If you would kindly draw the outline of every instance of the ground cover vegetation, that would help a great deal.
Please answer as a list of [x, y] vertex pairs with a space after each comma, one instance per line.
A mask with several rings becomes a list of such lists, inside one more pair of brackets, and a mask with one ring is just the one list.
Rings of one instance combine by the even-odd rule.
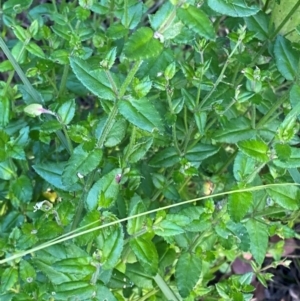
[[[1, 0], [0, 127], [0, 300], [251, 300], [255, 289], [251, 282], [255, 278], [265, 286], [273, 276], [262, 266], [267, 252], [274, 254], [271, 266], [290, 264], [281, 257], [285, 239], [298, 237], [295, 226], [299, 221], [299, 208], [300, 156], [298, 131], [300, 106], [299, 63], [300, 52], [299, 1], [189, 0], [152, 1], [124, 0], [35, 1], [31, 0]], [[252, 271], [241, 275], [230, 274], [230, 265], [237, 257], [251, 264]], [[268, 242], [275, 234], [283, 240], [275, 244]], [[220, 280], [216, 278], [217, 273], [224, 275]]]

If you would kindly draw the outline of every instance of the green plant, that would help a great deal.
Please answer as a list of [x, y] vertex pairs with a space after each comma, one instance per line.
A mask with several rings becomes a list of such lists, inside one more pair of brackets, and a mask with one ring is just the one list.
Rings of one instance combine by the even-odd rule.
[[[195, 300], [204, 296], [205, 300], [250, 300], [254, 289], [251, 282], [254, 273], [265, 286], [270, 277], [262, 268], [270, 237], [276, 234], [283, 238], [298, 237], [293, 227], [299, 220], [299, 176], [300, 156], [298, 131], [300, 106], [299, 63], [299, 45], [278, 34], [284, 28], [284, 33], [298, 30], [294, 21], [285, 26], [300, 5], [300, 1], [289, 1], [284, 18], [270, 15], [270, 0], [262, 7], [254, 1], [233, 0], [181, 1], [94, 0], [65, 1], [40, 4], [31, 0], [7, 0], [2, 6], [2, 23], [0, 45], [7, 59], [0, 63], [2, 74], [0, 108], [0, 165], [1, 219], [0, 252], [1, 300]], [[251, 252], [253, 272], [242, 275], [233, 275], [213, 285], [215, 271], [226, 271], [233, 260], [245, 252]]]

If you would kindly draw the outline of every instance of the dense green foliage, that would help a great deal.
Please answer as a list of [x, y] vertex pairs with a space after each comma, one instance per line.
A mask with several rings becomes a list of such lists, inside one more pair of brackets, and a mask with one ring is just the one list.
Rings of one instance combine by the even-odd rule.
[[[267, 1], [264, 7], [260, 1], [228, 0], [187, 1], [90, 0], [41, 2], [30, 0], [7, 0], [2, 5], [0, 108], [0, 296], [0, 300], [200, 300], [250, 300], [254, 290], [251, 281], [254, 274], [265, 286], [271, 275], [261, 270], [269, 246], [269, 238], [275, 234], [284, 239], [298, 236], [293, 227], [299, 220], [299, 173], [300, 161], [299, 136], [300, 89], [299, 78], [300, 40], [295, 21], [290, 21], [300, 5], [300, 1], [287, 1], [279, 6], [276, 1]], [[231, 275], [218, 282], [214, 281], [216, 271], [227, 272], [234, 259], [248, 252], [252, 254], [252, 272], [242, 275]], [[283, 243], [277, 249], [274, 265], [279, 264]]]

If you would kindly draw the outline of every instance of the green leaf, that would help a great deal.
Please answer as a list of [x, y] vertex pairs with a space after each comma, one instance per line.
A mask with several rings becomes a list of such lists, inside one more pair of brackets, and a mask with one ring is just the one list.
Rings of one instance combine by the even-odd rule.
[[187, 150], [186, 155], [186, 159], [193, 162], [200, 162], [213, 155], [218, 152], [219, 148], [219, 147], [209, 144], [205, 144], [199, 143]]
[[169, 1], [167, 2], [166, 2], [162, 5], [159, 8], [155, 13], [156, 14], [149, 14], [149, 20], [152, 28], [156, 31], [161, 27], [164, 26], [165, 20], [170, 20], [172, 12], [173, 14], [174, 12], [174, 7]]
[[[80, 227], [85, 227], [84, 230], [90, 229], [94, 227], [100, 226], [101, 222], [101, 215], [99, 211], [95, 210], [93, 211], [87, 212], [80, 223]], [[76, 238], [76, 243], [81, 246], [87, 245], [93, 241], [99, 234], [100, 231], [96, 230], [91, 232], [90, 232], [80, 236]]]
[[[131, 163], [135, 163], [142, 159], [145, 155], [152, 145], [153, 141], [153, 138], [151, 137], [142, 137], [136, 141], [136, 144], [130, 149], [130, 153], [128, 155], [128, 161]], [[128, 148], [129, 147], [126, 147], [124, 152], [126, 153]]]
[[87, 300], [91, 300], [93, 298], [95, 289], [94, 285], [91, 284], [87, 281], [73, 281], [71, 282], [58, 284], [56, 288], [56, 290], [55, 299], [60, 301], [67, 300], [73, 300], [75, 299], [81, 301]]
[[118, 301], [118, 300], [113, 294], [107, 286], [100, 284], [97, 281], [96, 288], [96, 293], [94, 297], [97, 300], [102, 300], [102, 298], [106, 300], [107, 301]]
[[233, 171], [235, 179], [240, 182], [245, 181], [250, 175], [255, 173], [256, 168], [256, 164], [257, 162], [252, 158], [247, 155], [243, 154], [242, 152], [238, 152], [234, 162]]
[[13, 267], [8, 267], [10, 268], [6, 268], [2, 273], [1, 282], [1, 291], [5, 292], [6, 291], [10, 290], [15, 285], [18, 280], [18, 273], [17, 269]]
[[229, 195], [228, 200], [228, 212], [234, 222], [240, 222], [246, 214], [250, 208], [253, 202], [253, 197], [251, 192], [240, 192]]
[[178, 235], [185, 232], [185, 231], [182, 227], [171, 221], [167, 220], [164, 220], [159, 223], [154, 225], [153, 229], [155, 234], [159, 236], [165, 237], [170, 236]]
[[71, 57], [70, 60], [71, 67], [79, 81], [89, 90], [95, 95], [101, 98], [111, 100], [115, 100], [116, 96], [112, 89], [110, 82], [104, 70], [100, 69], [100, 68], [95, 70], [92, 65], [89, 64], [83, 60], [75, 57]]
[[117, 48], [115, 47], [110, 50], [109, 50], [104, 59], [104, 60], [101, 61], [100, 65], [104, 68], [108, 70], [111, 69], [115, 62], [117, 52]]
[[[278, 159], [273, 160], [273, 163], [277, 166], [281, 168], [296, 168], [300, 167], [300, 149], [295, 147], [290, 147], [290, 152], [290, 154], [288, 158], [282, 158], [278, 153]], [[285, 152], [289, 152], [288, 150], [286, 150], [283, 152], [287, 155], [289, 154]], [[276, 152], [278, 149], [279, 145], [277, 146], [276, 144]], [[280, 148], [283, 149], [281, 148], [285, 145], [281, 145]], [[288, 147], [289, 149], [289, 146], [287, 146]]]
[[45, 180], [52, 185], [57, 188], [67, 191], [74, 191], [80, 189], [80, 186], [76, 185], [71, 188], [67, 186], [65, 186], [62, 182], [62, 174], [64, 169], [66, 165], [66, 162], [64, 162], [54, 163], [49, 161], [46, 163], [42, 163], [36, 164], [32, 166], [36, 173]]
[[175, 276], [176, 282], [180, 295], [184, 298], [188, 297], [191, 292], [199, 279], [201, 274], [202, 266], [202, 262], [199, 254], [186, 252], [181, 254], [176, 265]]
[[132, 60], [138, 60], [145, 59], [158, 56], [163, 48], [162, 44], [154, 38], [154, 33], [150, 28], [146, 27], [142, 27], [132, 34], [126, 43], [124, 47], [124, 52], [125, 56]]
[[263, 262], [267, 251], [268, 243], [268, 234], [267, 227], [268, 227], [263, 220], [259, 221], [257, 217], [256, 219], [249, 219], [246, 224], [246, 227], [250, 237], [250, 250], [254, 258], [260, 266]]
[[1, 95], [0, 102], [0, 110], [1, 114], [0, 115], [0, 127], [3, 128], [8, 124], [10, 115], [10, 106], [9, 99], [6, 97]]
[[[129, 235], [133, 235], [139, 231], [141, 230], [144, 225], [146, 220], [146, 216], [144, 214], [143, 216], [139, 216], [139, 217], [128, 220], [127, 225], [127, 231]], [[146, 212], [146, 208], [141, 198], [137, 195], [135, 195], [131, 200], [131, 206], [129, 214], [129, 216], [132, 216], [137, 214]]]
[[138, 100], [133, 99], [118, 101], [118, 107], [121, 115], [131, 123], [141, 129], [149, 132], [153, 132], [154, 130], [163, 131], [163, 126], [161, 118], [159, 114], [155, 108], [146, 97]]
[[133, 29], [137, 26], [140, 21], [142, 17], [145, 12], [145, 5], [141, 2], [133, 4], [127, 8], [127, 11], [121, 11], [122, 15], [120, 19], [121, 19], [122, 24], [127, 28], [132, 30]]
[[36, 272], [34, 268], [29, 262], [25, 260], [21, 260], [19, 268], [20, 270], [20, 277], [24, 282], [28, 282], [29, 283], [35, 280], [36, 278]]
[[155, 167], [168, 167], [172, 166], [180, 161], [180, 158], [175, 148], [176, 147], [169, 147], [165, 149], [161, 151], [160, 151], [150, 160], [149, 165]]
[[269, 148], [267, 144], [262, 141], [258, 140], [244, 140], [246, 141], [241, 141], [237, 144], [241, 151], [260, 162], [268, 162], [269, 160], [269, 156], [267, 155]]
[[125, 136], [128, 124], [127, 121], [122, 118], [119, 118], [114, 124], [111, 129], [106, 138], [104, 145], [107, 147], [113, 147], [121, 143], [123, 139]]
[[30, 180], [27, 176], [23, 175], [22, 175], [19, 177], [11, 183], [10, 188], [10, 192], [12, 196], [18, 200], [18, 202], [23, 203], [29, 203], [32, 199], [33, 190], [31, 181]]
[[3, 3], [3, 13], [9, 15], [15, 15], [16, 13], [20, 13], [30, 7], [33, 1], [34, 0], [21, 0], [23, 1], [17, 0], [8, 0]]
[[250, 120], [247, 119], [243, 117], [237, 117], [239, 118], [229, 120], [224, 124], [224, 128], [216, 131], [214, 135], [213, 136], [214, 139], [220, 142], [231, 143], [237, 143], [237, 142], [242, 140], [251, 139], [255, 134], [255, 130], [251, 128]]
[[158, 256], [157, 251], [153, 242], [148, 239], [146, 239], [142, 237], [138, 237], [131, 240], [130, 241], [130, 245], [133, 251], [137, 257], [143, 267], [144, 267], [145, 271], [153, 276], [157, 273], [158, 267]]
[[[276, 154], [278, 157], [278, 159], [284, 162], [288, 161], [290, 159], [292, 152], [292, 148], [287, 144], [283, 144], [277, 143], [276, 145], [275, 143], [274, 149], [276, 150]], [[296, 167], [296, 164], [292, 166]], [[300, 156], [300, 151], [299, 154]], [[300, 164], [300, 159], [299, 162]], [[275, 164], [276, 166], [276, 163]]]
[[40, 58], [44, 59], [45, 57], [44, 51], [43, 51], [41, 47], [40, 47], [35, 43], [31, 42], [26, 45], [26, 50], [32, 54]]
[[62, 283], [66, 284], [67, 282], [71, 281], [72, 278], [64, 273], [57, 271], [56, 270], [52, 265], [42, 261], [36, 258], [34, 258], [33, 261], [34, 266], [38, 269], [46, 276], [47, 276], [50, 281], [54, 284], [58, 285]]
[[223, 15], [226, 15], [234, 17], [247, 17], [253, 15], [254, 15], [259, 11], [259, 7], [255, 6], [251, 6], [249, 7], [244, 0], [208, 0], [208, 4], [211, 9]]
[[[297, 32], [297, 26], [299, 25], [299, 21], [297, 17], [298, 16], [300, 12], [300, 8], [298, 7], [295, 11], [294, 7], [296, 3], [297, 5], [297, 0], [274, 1], [274, 0], [270, 2], [272, 8], [271, 11], [271, 23], [274, 23], [276, 29], [278, 28], [281, 23], [285, 20], [284, 25], [280, 30], [280, 34], [284, 36], [288, 39], [293, 42], [299, 42], [300, 36], [299, 37], [299, 32]], [[285, 19], [292, 9], [293, 9], [292, 13], [293, 13], [287, 20]]]
[[274, 47], [274, 53], [277, 67], [281, 74], [288, 80], [292, 80], [297, 76], [298, 72], [297, 65], [298, 67], [299, 56], [296, 50], [292, 48], [291, 42], [281, 36], [277, 36]]
[[124, 239], [124, 234], [121, 226], [120, 225], [116, 227], [115, 227], [107, 237], [106, 235], [102, 251], [102, 257], [101, 259], [103, 263], [103, 269], [110, 269], [114, 268], [120, 258], [123, 249]]
[[9, 180], [15, 177], [16, 177], [16, 170], [15, 166], [12, 162], [8, 161], [2, 161], [4, 162], [0, 162], [0, 179], [7, 180]]
[[127, 276], [131, 279], [133, 283], [139, 287], [147, 289], [152, 289], [153, 287], [153, 277], [147, 274], [141, 265], [137, 262], [133, 264], [127, 264], [126, 269], [126, 276]]
[[66, 165], [62, 175], [62, 181], [64, 185], [69, 186], [77, 182], [79, 178], [85, 176], [96, 168], [99, 164], [102, 158], [102, 149], [95, 149], [89, 152], [83, 149], [83, 145], [81, 143], [74, 151], [67, 164]]
[[292, 106], [293, 107], [297, 106], [298, 102], [299, 104], [300, 94], [300, 85], [296, 84], [294, 84], [291, 89], [290, 92], [290, 102]]
[[75, 114], [75, 107], [76, 107], [74, 98], [65, 102], [60, 106], [57, 112], [60, 117], [60, 121], [64, 124], [66, 125], [70, 123], [72, 120]]
[[87, 201], [86, 205], [89, 211], [96, 209], [98, 206], [106, 208], [110, 207], [116, 199], [119, 191], [119, 184], [115, 177], [121, 173], [121, 169], [114, 169], [96, 182], [94, 184], [88, 194]]
[[262, 41], [265, 41], [269, 36], [269, 21], [270, 23], [268, 16], [263, 12], [261, 11], [256, 14], [256, 15], [245, 18], [245, 23], [246, 21], [247, 26], [251, 31], [255, 32], [255, 37]]
[[290, 210], [298, 210], [299, 208], [299, 191], [298, 187], [294, 186], [279, 186], [281, 187], [276, 187], [268, 188], [267, 191], [268, 195], [279, 205], [284, 208]]
[[205, 13], [195, 7], [190, 5], [186, 9], [180, 8], [178, 8], [177, 13], [177, 14], [179, 18], [185, 25], [196, 33], [205, 38], [209, 40], [214, 40], [215, 38], [215, 33], [214, 28], [210, 20]]

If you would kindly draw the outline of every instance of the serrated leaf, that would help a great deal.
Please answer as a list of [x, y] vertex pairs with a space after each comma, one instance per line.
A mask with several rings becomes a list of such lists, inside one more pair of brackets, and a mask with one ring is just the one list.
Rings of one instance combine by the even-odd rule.
[[67, 191], [74, 191], [80, 188], [80, 186], [74, 186], [71, 188], [67, 186], [65, 186], [62, 182], [62, 174], [65, 167], [66, 166], [66, 162], [53, 163], [48, 161], [47, 163], [42, 163], [36, 164], [32, 166], [36, 173], [45, 180], [49, 183], [53, 185], [54, 187]]
[[272, 199], [274, 201], [282, 207], [289, 210], [298, 210], [299, 208], [299, 191], [298, 187], [294, 186], [285, 186], [275, 187], [277, 186], [266, 189], [268, 194]]
[[252, 157], [258, 161], [263, 162], [268, 162], [269, 160], [269, 156], [267, 155], [269, 148], [267, 144], [262, 141], [253, 139], [251, 140], [247, 140], [238, 142], [238, 146], [241, 150], [243, 152], [251, 157]]
[[21, 279], [25, 282], [30, 282], [34, 280], [35, 280], [36, 276], [36, 272], [34, 268], [28, 261], [24, 260], [23, 259], [20, 263], [19, 270], [20, 268], [20, 275]]
[[188, 297], [191, 292], [199, 279], [201, 274], [202, 267], [202, 263], [201, 259], [199, 255], [194, 253], [185, 252], [181, 254], [176, 265], [175, 272], [175, 276], [176, 282], [180, 295], [184, 298]]
[[66, 125], [70, 123], [74, 116], [75, 112], [76, 105], [75, 104], [75, 100], [73, 99], [65, 102], [60, 106], [57, 112], [60, 117], [62, 123]]
[[32, 54], [40, 58], [44, 59], [45, 57], [44, 51], [43, 51], [41, 47], [39, 47], [36, 43], [30, 42], [26, 45], [26, 50]]
[[162, 5], [159, 8], [155, 13], [156, 14], [148, 14], [151, 26], [154, 30], [158, 30], [164, 24], [165, 20], [170, 20], [170, 16], [174, 11], [174, 7], [169, 1], [167, 2], [166, 2]]
[[215, 33], [214, 28], [210, 20], [205, 13], [195, 7], [190, 5], [186, 9], [180, 8], [177, 10], [177, 14], [179, 18], [185, 25], [196, 33], [205, 38], [210, 40], [214, 40], [215, 38]]
[[136, 237], [138, 238], [133, 238], [130, 242], [130, 246], [144, 268], [146, 272], [154, 276], [157, 272], [158, 268], [158, 256], [157, 251], [153, 242], [146, 239], [142, 237]]
[[65, 283], [71, 281], [71, 277], [67, 275], [66, 274], [55, 270], [55, 268], [50, 264], [48, 264], [36, 258], [32, 260], [34, 261], [33, 262], [34, 266], [45, 275], [46, 275], [51, 282], [58, 285], [62, 283]]
[[246, 155], [241, 152], [239, 152], [235, 159], [233, 169], [234, 176], [237, 181], [241, 182], [247, 179], [249, 175], [253, 174], [256, 169], [256, 164], [257, 162], [252, 158]]
[[8, 161], [2, 161], [4, 162], [0, 162], [0, 179], [7, 180], [9, 180], [15, 177], [16, 177], [16, 169], [15, 165]]
[[153, 228], [155, 234], [159, 236], [166, 237], [171, 236], [178, 235], [185, 232], [185, 231], [182, 227], [171, 221], [167, 220], [164, 220], [159, 223], [160, 224], [155, 224], [155, 226]]
[[94, 295], [95, 289], [94, 285], [93, 285], [86, 281], [74, 281], [67, 283], [63, 283], [59, 285], [57, 285], [56, 290], [55, 299], [60, 301], [65, 300], [74, 300], [74, 299], [83, 301], [84, 300], [90, 300], [92, 299]]
[[124, 47], [124, 53], [127, 58], [134, 60], [138, 60], [145, 59], [158, 56], [163, 48], [162, 44], [158, 40], [154, 38], [154, 33], [150, 28], [146, 27], [141, 27], [135, 32], [130, 36]]
[[199, 144], [197, 144], [191, 148], [188, 149], [185, 156], [187, 160], [194, 162], [198, 162], [202, 161], [218, 152], [219, 148], [219, 147], [209, 144], [197, 143]]
[[121, 255], [123, 248], [124, 238], [124, 234], [122, 229], [121, 226], [119, 226], [113, 230], [105, 239], [104, 245], [102, 249], [102, 253], [103, 269], [109, 270], [110, 269], [114, 268], [118, 261]]
[[98, 206], [106, 208], [112, 205], [116, 199], [119, 191], [119, 184], [116, 179], [116, 175], [121, 174], [121, 169], [114, 169], [96, 182], [94, 184], [88, 194], [86, 204], [89, 211], [96, 209]]
[[126, 120], [122, 118], [119, 118], [113, 125], [111, 129], [106, 138], [104, 145], [107, 147], [113, 147], [121, 143], [123, 139], [125, 136], [128, 124]]
[[170, 148], [166, 148], [161, 151], [160, 151], [150, 160], [149, 165], [155, 167], [168, 167], [172, 166], [180, 161], [180, 158], [175, 148], [176, 147], [168, 147]]
[[254, 258], [258, 264], [259, 266], [263, 263], [266, 253], [268, 245], [268, 227], [264, 222], [263, 220], [261, 221], [257, 219], [249, 219], [246, 224], [246, 227], [250, 237], [250, 250]]
[[[139, 217], [128, 220], [127, 227], [127, 231], [129, 235], [133, 235], [139, 231], [141, 230], [144, 225], [146, 218], [146, 217], [144, 214], [143, 216], [139, 216]], [[133, 204], [130, 209], [129, 216], [132, 216], [141, 213], [146, 212], [146, 208], [141, 198], [137, 195], [135, 195], [131, 200], [131, 204]]]
[[251, 128], [251, 125], [249, 120], [243, 117], [238, 117], [238, 118], [227, 121], [223, 128], [219, 130], [217, 130], [213, 136], [214, 139], [220, 142], [231, 143], [237, 143], [237, 142], [242, 140], [251, 139], [255, 134], [255, 130]]
[[18, 273], [17, 269], [13, 267], [8, 267], [10, 268], [6, 268], [2, 273], [1, 280], [1, 291], [4, 292], [9, 290], [15, 285], [18, 280]]
[[118, 301], [118, 299], [116, 298], [108, 287], [97, 282], [96, 287], [96, 293], [93, 297], [97, 299], [95, 300], [102, 300], [102, 298], [106, 300], [107, 301]]
[[111, 100], [115, 100], [116, 96], [112, 89], [111, 85], [106, 75], [104, 70], [100, 69], [94, 70], [94, 68], [82, 59], [74, 57], [70, 57], [70, 63], [71, 67], [79, 81], [89, 90], [95, 95], [101, 98]]
[[[130, 149], [130, 153], [128, 155], [128, 161], [131, 163], [135, 163], [142, 159], [150, 148], [153, 142], [153, 138], [151, 137], [142, 137], [136, 141], [136, 144]], [[127, 149], [126, 147], [125, 152], [126, 154]]]
[[99, 164], [102, 158], [102, 149], [95, 149], [89, 152], [83, 149], [83, 145], [79, 145], [74, 151], [67, 164], [63, 172], [62, 177], [62, 181], [64, 185], [69, 186], [77, 182], [80, 176], [85, 176], [96, 168]]
[[290, 150], [290, 153], [291, 151], [289, 158], [285, 159], [279, 156], [279, 158], [272, 161], [277, 166], [281, 168], [296, 168], [300, 167], [300, 149], [295, 147], [291, 147]]
[[278, 69], [282, 75], [283, 76], [288, 80], [292, 80], [297, 76], [298, 72], [297, 65], [298, 67], [299, 56], [296, 50], [292, 48], [291, 42], [281, 36], [277, 36], [274, 47], [274, 51], [276, 63]]
[[151, 133], [155, 130], [163, 131], [163, 126], [160, 115], [155, 108], [146, 97], [138, 100], [133, 99], [127, 100], [123, 100], [118, 102], [118, 107], [121, 115], [127, 120], [139, 128], [143, 130], [147, 131]]
[[23, 175], [22, 175], [15, 180], [11, 182], [10, 191], [11, 191], [11, 195], [19, 201], [17, 202], [25, 203], [29, 203], [32, 199], [33, 189], [32, 184], [30, 180], [27, 176]]
[[259, 11], [259, 7], [255, 6], [251, 6], [249, 7], [244, 0], [208, 0], [208, 4], [211, 9], [223, 15], [226, 15], [234, 17], [247, 17], [253, 15], [254, 15]]
[[88, 276], [92, 277], [91, 276], [95, 271], [95, 267], [90, 264], [91, 259], [88, 257], [75, 257], [73, 258], [66, 258], [62, 260], [57, 261], [52, 265], [56, 271], [72, 275], [74, 280], [75, 279], [80, 280]]
[[252, 204], [253, 200], [252, 193], [250, 192], [240, 192], [229, 195], [228, 200], [228, 212], [233, 221], [237, 222], [241, 221], [244, 216], [245, 216]]
[[267, 15], [263, 12], [261, 11], [256, 14], [256, 15], [245, 18], [245, 23], [246, 21], [247, 26], [251, 31], [255, 32], [255, 37], [262, 41], [268, 39], [269, 35], [269, 22], [270, 22]]

